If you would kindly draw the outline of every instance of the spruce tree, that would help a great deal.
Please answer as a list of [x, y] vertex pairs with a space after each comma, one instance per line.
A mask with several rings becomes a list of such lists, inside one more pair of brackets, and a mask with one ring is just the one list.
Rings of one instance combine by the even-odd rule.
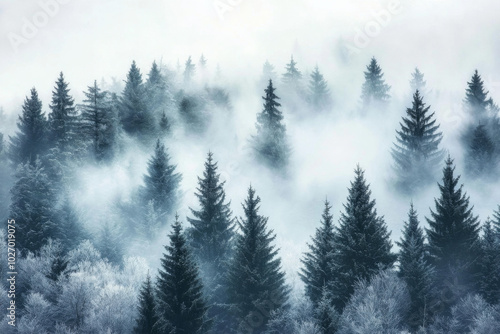
[[336, 230], [335, 247], [332, 270], [335, 275], [331, 283], [332, 298], [335, 306], [341, 312], [354, 292], [355, 284], [361, 280], [368, 280], [380, 270], [392, 267], [396, 257], [391, 251], [390, 232], [387, 231], [387, 227], [383, 217], [378, 216], [375, 206], [375, 200], [371, 200], [371, 191], [365, 179], [363, 170], [358, 166], [355, 171], [355, 178], [350, 187], [347, 202], [344, 206], [345, 212], [341, 214], [340, 225]]
[[207, 306], [203, 294], [203, 286], [199, 275], [197, 266], [194, 261], [186, 239], [182, 232], [182, 228], [177, 215], [176, 220], [172, 227], [172, 232], [169, 236], [170, 241], [169, 245], [165, 247], [166, 251], [161, 260], [161, 267], [158, 274], [156, 290], [157, 300], [156, 314], [160, 319], [156, 322], [155, 329], [161, 333], [198, 334], [206, 333], [208, 329], [209, 323], [207, 319]]
[[18, 131], [14, 136], [10, 138], [9, 157], [14, 166], [29, 161], [33, 162], [36, 161], [37, 157], [45, 152], [47, 144], [47, 122], [44, 114], [42, 111], [42, 103], [38, 97], [38, 94], [35, 88], [32, 88], [30, 97], [27, 97], [22, 107], [22, 112], [17, 123]]
[[478, 177], [490, 175], [497, 170], [497, 158], [495, 150], [495, 145], [488, 133], [484, 125], [480, 124], [474, 129], [466, 159], [466, 169], [468, 174], [473, 177]]
[[333, 217], [330, 212], [331, 206], [329, 202], [325, 200], [325, 207], [322, 215], [321, 226], [317, 228], [311, 244], [308, 244], [309, 251], [304, 254], [304, 257], [301, 261], [304, 266], [299, 274], [305, 285], [305, 293], [315, 307], [322, 297], [323, 289], [328, 285], [334, 274], [332, 271], [332, 262], [335, 249], [334, 242], [335, 236], [333, 222]]
[[163, 111], [161, 116], [159, 124], [160, 128], [160, 135], [162, 135], [169, 134], [171, 130], [171, 123], [169, 119], [166, 115], [165, 111]]
[[397, 130], [396, 142], [391, 152], [395, 163], [395, 168], [397, 175], [397, 184], [403, 191], [411, 193], [419, 187], [428, 183], [433, 180], [434, 171], [443, 157], [443, 151], [438, 147], [442, 139], [442, 134], [439, 130], [439, 125], [437, 124], [433, 113], [429, 113], [430, 106], [426, 106], [418, 90], [417, 90], [413, 96], [412, 108], [406, 108], [406, 117], [402, 117], [402, 122], [400, 122], [401, 130]]
[[499, 239], [498, 240], [500, 243], [500, 206], [499, 204], [497, 210], [493, 213], [493, 217], [492, 221], [495, 234]]
[[404, 223], [401, 241], [396, 243], [400, 247], [399, 258], [399, 269], [398, 276], [406, 282], [409, 291], [411, 302], [409, 313], [409, 318], [407, 322], [411, 330], [415, 331], [421, 326], [425, 327], [429, 319], [429, 310], [431, 309], [432, 297], [431, 291], [432, 287], [434, 270], [430, 263], [426, 248], [423, 229], [420, 226], [417, 214], [412, 203], [408, 215], [408, 221]]
[[148, 75], [148, 78], [145, 84], [145, 88], [148, 102], [148, 109], [156, 115], [167, 106], [171, 99], [170, 93], [168, 90], [167, 80], [160, 70], [156, 62], [153, 62], [151, 69]]
[[155, 129], [155, 124], [154, 119], [149, 110], [148, 105], [147, 96], [141, 73], [134, 60], [133, 62], [127, 76], [126, 84], [120, 100], [120, 119], [124, 130], [129, 134], [138, 136], [143, 139], [147, 139]]
[[378, 64], [376, 59], [373, 57], [367, 67], [367, 71], [364, 73], [365, 81], [362, 87], [362, 97], [363, 108], [380, 105], [380, 104], [388, 101], [390, 97], [389, 93], [390, 89], [390, 86], [386, 84], [383, 77], [383, 73], [381, 68]]
[[424, 91], [426, 87], [426, 82], [424, 79], [424, 74], [417, 68], [415, 68], [415, 70], [412, 74], [412, 78], [410, 81], [410, 86], [412, 91]]
[[147, 174], [143, 176], [145, 185], [141, 189], [142, 200], [145, 206], [150, 201], [154, 201], [154, 207], [161, 216], [172, 213], [178, 200], [178, 195], [179, 185], [182, 177], [181, 174], [175, 172], [177, 166], [170, 164], [170, 157], [166, 150], [164, 145], [158, 139], [156, 144], [155, 151], [148, 163]]
[[464, 106], [467, 112], [475, 116], [477, 120], [481, 121], [485, 115], [486, 110], [489, 102], [488, 91], [485, 90], [483, 80], [476, 69], [471, 79], [467, 84], [466, 95], [464, 101]]
[[298, 63], [294, 61], [292, 54], [291, 58], [290, 63], [286, 65], [286, 71], [283, 75], [282, 77], [282, 81], [284, 85], [290, 88], [296, 89], [300, 88], [301, 81], [302, 77], [302, 73], [300, 72], [296, 66], [297, 64]]
[[253, 147], [256, 157], [272, 168], [278, 169], [282, 169], [286, 167], [288, 163], [290, 154], [290, 149], [286, 133], [286, 128], [283, 122], [283, 114], [278, 108], [282, 105], [276, 101], [280, 98], [275, 93], [275, 89], [270, 79], [269, 84], [265, 92], [267, 94], [263, 97], [264, 101], [264, 108], [262, 112], [258, 114], [256, 126], [257, 130], [257, 135], [253, 137]]
[[320, 296], [321, 296], [315, 309], [315, 316], [317, 325], [319, 328], [319, 333], [324, 334], [333, 334], [337, 333], [338, 327], [339, 317], [339, 313], [336, 311], [327, 288], [324, 287]]
[[143, 284], [139, 293], [139, 297], [138, 316], [136, 320], [136, 325], [134, 328], [134, 334], [161, 334], [153, 327], [158, 321], [158, 317], [156, 313], [156, 305], [154, 289], [149, 272], [146, 278], [146, 280]]
[[81, 114], [81, 131], [82, 139], [90, 144], [92, 154], [97, 161], [109, 160], [113, 155], [117, 139], [117, 121], [113, 111], [110, 99], [107, 91], [102, 91], [94, 80], [94, 85], [88, 87], [88, 91], [84, 92], [85, 98]]
[[500, 300], [500, 234], [494, 230], [491, 219], [487, 219], [483, 227], [483, 235], [481, 239], [481, 248], [482, 254], [480, 264], [481, 264], [480, 273], [480, 282], [479, 291], [482, 297], [489, 303], [496, 306]]
[[280, 309], [286, 305], [289, 289], [285, 284], [285, 275], [281, 267], [281, 261], [277, 256], [279, 251], [272, 245], [276, 237], [272, 230], [268, 230], [267, 224], [268, 218], [259, 215], [259, 208], [260, 198], [255, 195], [255, 191], [251, 186], [248, 191], [248, 196], [243, 205], [244, 217], [237, 220], [242, 234], [237, 238], [235, 254], [228, 272], [227, 294], [231, 305], [231, 310], [237, 322], [232, 328], [244, 332], [251, 328], [255, 334], [263, 333], [272, 312]]
[[191, 56], [189, 56], [185, 63], [184, 76], [184, 83], [186, 84], [190, 84], [192, 81], [194, 77], [196, 70], [196, 66], [192, 61]]
[[311, 74], [309, 84], [309, 101], [312, 108], [316, 111], [323, 111], [328, 108], [331, 104], [331, 100], [330, 93], [327, 83], [323, 76], [319, 71], [318, 66], [316, 66], [314, 71]]
[[276, 81], [277, 75], [275, 71], [275, 68], [267, 59], [263, 66], [262, 72], [262, 76], [260, 81], [262, 85], [264, 85], [270, 80]]
[[440, 196], [435, 202], [435, 211], [431, 210], [431, 218], [426, 218], [429, 225], [427, 233], [431, 258], [436, 271], [435, 287], [447, 292], [448, 298], [441, 300], [443, 310], [448, 311], [453, 304], [468, 293], [475, 293], [477, 289], [477, 282], [479, 247], [479, 227], [478, 218], [473, 215], [472, 208], [469, 204], [469, 199], [463, 191], [463, 185], [458, 187], [460, 176], [454, 177], [454, 171], [453, 160], [448, 156], [443, 172], [442, 184], [439, 184]]
[[122, 239], [121, 231], [119, 231], [119, 225], [107, 222], [102, 226], [97, 242], [97, 247], [103, 258], [107, 259], [111, 263], [117, 265], [121, 265], [123, 262], [124, 249]]
[[59, 77], [56, 82], [52, 95], [52, 102], [50, 106], [51, 112], [48, 116], [49, 126], [49, 134], [50, 146], [53, 147], [58, 146], [63, 151], [65, 151], [74, 139], [75, 133], [76, 118], [75, 113], [74, 100], [69, 93], [68, 83], [65, 81], [63, 73], [61, 72]]

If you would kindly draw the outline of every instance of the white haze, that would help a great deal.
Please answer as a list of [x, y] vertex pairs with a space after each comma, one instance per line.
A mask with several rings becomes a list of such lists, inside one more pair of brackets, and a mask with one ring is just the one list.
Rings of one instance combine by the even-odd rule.
[[[47, 113], [53, 84], [60, 71], [64, 72], [77, 103], [81, 103], [83, 90], [95, 80], [124, 80], [132, 60], [136, 60], [145, 78], [154, 59], [174, 70], [178, 60], [182, 65], [190, 54], [196, 63], [203, 52], [213, 75], [217, 63], [221, 68], [224, 82], [230, 93], [234, 116], [231, 120], [217, 119], [205, 140], [185, 138], [181, 132], [164, 142], [183, 176], [182, 187], [184, 195], [179, 212], [184, 223], [191, 207], [198, 207], [193, 193], [208, 150], [213, 152], [226, 183], [227, 195], [237, 216], [242, 215], [241, 202], [245, 199], [247, 187], [252, 184], [262, 199], [261, 214], [269, 216], [269, 226], [275, 230], [286, 270], [295, 283], [300, 264], [299, 258], [319, 222], [325, 197], [333, 204], [335, 220], [339, 218], [356, 163], [365, 169], [380, 214], [384, 215], [395, 241], [399, 238], [410, 200], [394, 192], [388, 184], [391, 173], [390, 150], [400, 118], [412, 103], [408, 80], [416, 65], [425, 75], [429, 92], [425, 98], [435, 112], [444, 134], [443, 145], [456, 160], [458, 173], [463, 174], [462, 152], [458, 142], [459, 132], [465, 121], [461, 106], [466, 84], [475, 69], [479, 70], [493, 98], [500, 101], [500, 73], [498, 33], [500, 26], [497, 19], [500, 3], [492, 0], [465, 2], [446, 0], [400, 0], [400, 14], [392, 15], [388, 24], [357, 54], [346, 57], [341, 46], [352, 42], [356, 30], [375, 20], [372, 13], [389, 8], [389, 1], [346, 0], [331, 2], [316, 0], [242, 0], [220, 19], [211, 0], [169, 1], [137, 0], [73, 0], [59, 7], [59, 11], [34, 37], [14, 51], [8, 39], [9, 32], [20, 33], [24, 18], [30, 18], [41, 10], [38, 1], [1, 0], [0, 5], [0, 103], [8, 117], [0, 127], [1, 132], [12, 134], [16, 115], [31, 87], [37, 87]], [[305, 75], [317, 65], [328, 81], [336, 104], [331, 114], [306, 120], [294, 118], [283, 108], [293, 148], [291, 175], [286, 179], [278, 178], [249, 159], [247, 141], [253, 132], [256, 113], [261, 111], [263, 88], [256, 86], [267, 58], [281, 75], [292, 54]], [[72, 200], [93, 229], [104, 220], [113, 219], [111, 204], [117, 198], [126, 199], [141, 183], [151, 151], [140, 148], [131, 142], [125, 154], [110, 167], [81, 169]], [[362, 119], [351, 116], [358, 105], [365, 67], [372, 56], [376, 56], [391, 87], [392, 102], [388, 109]], [[462, 179], [477, 213], [483, 221], [500, 203], [500, 184], [481, 184]], [[438, 194], [438, 186], [432, 186], [413, 200], [423, 223]], [[166, 238], [162, 237], [147, 257], [155, 266]]]

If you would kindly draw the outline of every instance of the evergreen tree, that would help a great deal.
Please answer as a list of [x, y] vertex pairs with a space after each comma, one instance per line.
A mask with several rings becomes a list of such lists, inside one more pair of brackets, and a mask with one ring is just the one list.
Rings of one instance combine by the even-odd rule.
[[[232, 312], [238, 323], [232, 328], [244, 331], [251, 328], [255, 334], [263, 333], [272, 312], [280, 309], [286, 305], [289, 289], [285, 284], [285, 275], [281, 268], [281, 262], [277, 255], [278, 251], [272, 244], [276, 237], [272, 230], [267, 229], [267, 218], [258, 214], [260, 200], [251, 186], [248, 191], [248, 196], [243, 206], [245, 217], [239, 219], [238, 223], [242, 234], [237, 238], [235, 254], [228, 272], [228, 281], [227, 288], [229, 300], [232, 306]], [[255, 322], [255, 318], [260, 319]]]
[[415, 68], [415, 70], [412, 74], [412, 78], [410, 81], [410, 86], [412, 91], [421, 91], [425, 90], [426, 86], [426, 82], [424, 79], [424, 74], [417, 68]]
[[190, 84], [192, 81], [194, 77], [196, 70], [196, 66], [192, 61], [191, 56], [189, 56], [185, 63], [184, 76], [184, 83], [186, 84]]
[[156, 62], [153, 62], [151, 69], [148, 75], [148, 78], [146, 82], [145, 87], [148, 103], [148, 109], [155, 114], [159, 114], [159, 110], [163, 110], [167, 106], [171, 99], [170, 93], [168, 89], [167, 81], [165, 77], [161, 72]]
[[474, 130], [469, 149], [467, 153], [466, 161], [467, 173], [474, 177], [479, 177], [485, 175], [491, 175], [497, 167], [497, 159], [495, 150], [495, 146], [486, 129], [485, 126], [480, 124]]
[[315, 310], [315, 315], [318, 326], [321, 334], [334, 334], [337, 332], [339, 319], [339, 315], [334, 306], [328, 291], [326, 287], [324, 287], [321, 294], [321, 297]]
[[483, 80], [476, 69], [471, 79], [467, 84], [466, 95], [464, 101], [464, 106], [467, 112], [475, 116], [480, 122], [485, 116], [485, 112], [489, 103], [488, 95], [488, 91], [485, 90]]
[[159, 124], [161, 133], [159, 134], [162, 135], [169, 134], [171, 130], [171, 123], [166, 114], [164, 110], [160, 119], [160, 123]]
[[302, 77], [302, 73], [300, 72], [296, 66], [297, 64], [298, 63], [294, 61], [292, 54], [291, 58], [290, 63], [286, 65], [286, 72], [282, 75], [282, 80], [285, 85], [286, 86], [290, 88], [296, 89], [300, 88], [301, 81]]
[[500, 205], [499, 205], [497, 210], [493, 213], [493, 219], [492, 221], [495, 234], [499, 239], [498, 240], [500, 243]]
[[154, 119], [148, 108], [147, 96], [141, 73], [134, 60], [133, 62], [127, 76], [127, 81], [120, 100], [120, 108], [121, 124], [126, 132], [132, 135], [137, 135], [147, 139], [155, 129], [154, 123]]
[[311, 244], [308, 245], [309, 251], [305, 253], [304, 257], [301, 261], [304, 267], [299, 274], [305, 285], [305, 292], [315, 307], [322, 297], [324, 287], [328, 285], [334, 274], [332, 271], [332, 262], [335, 249], [334, 244], [334, 240], [335, 236], [333, 222], [333, 217], [330, 212], [331, 208], [329, 201], [325, 201], [325, 207], [322, 215], [321, 226], [317, 229]]
[[406, 282], [409, 291], [411, 302], [409, 313], [410, 316], [407, 322], [410, 328], [415, 331], [421, 326], [426, 327], [429, 317], [429, 312], [432, 299], [431, 291], [434, 271], [430, 264], [424, 241], [424, 232], [420, 225], [417, 214], [412, 203], [408, 215], [408, 222], [405, 222], [401, 241], [396, 243], [400, 247], [399, 258], [399, 269], [398, 276]]
[[438, 132], [439, 128], [437, 124], [433, 113], [429, 113], [430, 106], [426, 106], [418, 90], [417, 90], [413, 96], [412, 108], [406, 108], [407, 117], [403, 117], [401, 124], [401, 130], [397, 130], [396, 142], [391, 152], [395, 163], [395, 167], [397, 174], [397, 185], [403, 190], [410, 193], [420, 186], [427, 184], [433, 179], [434, 171], [443, 155], [443, 151], [439, 149], [439, 145], [442, 139], [442, 133]]
[[481, 257], [480, 285], [479, 290], [482, 297], [490, 304], [495, 305], [500, 301], [500, 234], [494, 230], [491, 219], [487, 219], [483, 227], [483, 235], [481, 239], [482, 256]]
[[200, 58], [199, 63], [200, 69], [205, 70], [206, 70], [206, 68], [207, 60], [203, 54], [202, 54]]
[[103, 226], [101, 230], [98, 238], [97, 247], [103, 258], [107, 259], [111, 263], [117, 265], [121, 265], [123, 262], [123, 255], [124, 251], [122, 242], [121, 233], [117, 224], [106, 222]]
[[92, 154], [98, 162], [112, 157], [117, 138], [117, 123], [107, 91], [102, 91], [94, 80], [94, 85], [88, 87], [88, 91], [84, 93], [86, 99], [83, 101], [81, 117], [81, 133], [84, 141], [90, 143]]
[[182, 177], [179, 173], [175, 173], [176, 165], [170, 165], [170, 158], [164, 146], [158, 138], [156, 145], [154, 154], [148, 162], [147, 174], [143, 176], [145, 185], [141, 190], [143, 203], [147, 203], [150, 201], [154, 201], [154, 207], [160, 215], [169, 214], [173, 212], [178, 199], [178, 191], [180, 182]]
[[68, 83], [65, 81], [63, 73], [61, 72], [59, 77], [56, 82], [52, 95], [51, 112], [48, 116], [49, 128], [49, 139], [52, 147], [58, 146], [64, 152], [74, 139], [75, 131], [75, 113], [74, 100], [69, 93]]
[[364, 171], [358, 166], [355, 171], [355, 178], [349, 190], [347, 202], [344, 206], [345, 212], [341, 214], [340, 225], [336, 230], [335, 247], [332, 270], [335, 275], [331, 283], [332, 298], [335, 305], [339, 311], [343, 310], [349, 299], [354, 292], [356, 282], [363, 280], [368, 280], [381, 269], [391, 268], [397, 256], [391, 253], [391, 246], [390, 235], [383, 217], [378, 216], [375, 207], [375, 200], [371, 200], [371, 191], [364, 177]]
[[269, 84], [265, 90], [266, 96], [263, 97], [264, 101], [264, 108], [262, 112], [258, 114], [256, 126], [257, 130], [257, 135], [253, 137], [253, 148], [257, 157], [271, 167], [278, 169], [286, 167], [288, 163], [290, 152], [288, 141], [286, 134], [286, 128], [283, 122], [283, 113], [277, 108], [282, 105], [276, 101], [280, 98], [275, 95], [275, 89], [270, 79]]
[[363, 108], [380, 104], [389, 100], [390, 96], [389, 94], [390, 86], [386, 84], [383, 78], [383, 73], [381, 68], [378, 64], [376, 59], [373, 57], [367, 67], [367, 71], [364, 73], [365, 81], [362, 87], [362, 98]]
[[41, 155], [45, 152], [46, 146], [47, 121], [43, 112], [42, 111], [42, 103], [38, 97], [38, 94], [35, 88], [32, 88], [30, 97], [27, 97], [22, 107], [22, 113], [17, 123], [18, 131], [14, 137], [10, 137], [9, 157], [14, 166], [29, 161], [34, 162], [37, 158], [37, 156]]
[[139, 293], [139, 299], [138, 316], [136, 320], [136, 325], [134, 328], [134, 334], [160, 334], [153, 326], [158, 322], [158, 317], [156, 313], [156, 303], [155, 299], [154, 290], [149, 273], [148, 272], [146, 280], [143, 284]]
[[199, 276], [198, 269], [193, 259], [185, 237], [182, 232], [182, 228], [177, 216], [172, 228], [172, 232], [169, 236], [170, 240], [170, 244], [165, 247], [166, 251], [161, 261], [161, 266], [157, 281], [157, 304], [156, 313], [160, 320], [156, 322], [155, 329], [161, 333], [196, 334], [206, 333], [209, 323], [207, 319], [207, 307], [203, 295], [203, 286]]
[[319, 71], [318, 66], [316, 66], [314, 71], [311, 73], [311, 77], [309, 83], [309, 101], [314, 110], [318, 111], [322, 111], [326, 109], [331, 105], [331, 101], [330, 92], [326, 81], [323, 76]]
[[264, 85], [270, 80], [276, 81], [277, 75], [275, 71], [275, 68], [267, 59], [263, 66], [262, 75], [261, 80], [260, 80], [262, 85]]
[[89, 236], [82, 224], [78, 215], [66, 195], [62, 200], [60, 207], [56, 208], [54, 220], [57, 225], [57, 231], [55, 238], [60, 241], [62, 249], [67, 252], [75, 247], [85, 240], [89, 238]]
[[469, 198], [462, 191], [463, 185], [458, 187], [459, 177], [454, 176], [453, 160], [448, 156], [443, 172], [442, 184], [438, 184], [441, 194], [439, 199], [435, 199], [435, 211], [431, 210], [431, 218], [427, 218], [430, 229], [426, 229], [428, 238], [430, 253], [432, 257], [432, 263], [436, 269], [436, 279], [435, 286], [444, 291], [448, 292], [448, 298], [440, 300], [444, 310], [448, 311], [453, 304], [468, 293], [473, 293], [477, 291], [476, 286], [478, 267], [479, 245], [479, 227], [478, 218], [471, 213], [473, 208], [469, 206]]
[[16, 220], [16, 245], [21, 251], [24, 256], [28, 251], [33, 252], [38, 252], [43, 245], [50, 239], [55, 239], [57, 234], [57, 229], [54, 218], [54, 211], [55, 195], [39, 158], [32, 164], [28, 162], [19, 165], [15, 175], [16, 180], [11, 192], [11, 201], [9, 218]]

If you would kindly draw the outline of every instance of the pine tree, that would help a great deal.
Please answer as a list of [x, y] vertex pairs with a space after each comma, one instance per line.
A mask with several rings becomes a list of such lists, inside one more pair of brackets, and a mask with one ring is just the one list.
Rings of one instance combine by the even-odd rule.
[[194, 77], [196, 70], [196, 66], [192, 61], [191, 56], [189, 56], [185, 63], [184, 76], [184, 83], [186, 84], [190, 84], [192, 81]]
[[156, 145], [154, 154], [148, 162], [147, 174], [143, 176], [145, 185], [141, 190], [143, 203], [147, 203], [150, 201], [154, 201], [154, 207], [160, 215], [168, 214], [172, 213], [178, 200], [178, 191], [180, 182], [182, 177], [179, 173], [175, 173], [176, 165], [170, 165], [170, 158], [164, 146], [158, 138]]
[[431, 210], [431, 218], [426, 218], [430, 229], [426, 229], [428, 238], [430, 253], [432, 257], [432, 263], [436, 269], [436, 279], [435, 286], [446, 292], [449, 298], [440, 300], [444, 310], [448, 310], [457, 300], [468, 294], [476, 292], [477, 288], [476, 283], [478, 268], [479, 244], [479, 227], [478, 218], [471, 213], [473, 208], [469, 206], [469, 198], [462, 191], [463, 185], [458, 187], [460, 176], [454, 177], [454, 171], [453, 160], [448, 156], [443, 172], [442, 184], [438, 184], [441, 194], [439, 199], [435, 199], [435, 211]]
[[185, 237], [182, 232], [182, 228], [177, 216], [172, 228], [172, 232], [169, 236], [170, 240], [170, 244], [165, 247], [166, 251], [161, 260], [161, 268], [157, 280], [157, 304], [156, 313], [160, 320], [156, 322], [155, 329], [161, 333], [198, 334], [206, 333], [209, 323], [207, 319], [207, 306], [203, 296], [203, 287], [202, 282], [199, 276], [198, 269], [194, 261]]
[[11, 201], [9, 218], [15, 220], [17, 228], [16, 235], [17, 246], [21, 251], [24, 256], [28, 251], [33, 252], [38, 252], [43, 245], [50, 239], [55, 239], [57, 234], [57, 229], [54, 218], [54, 211], [55, 195], [39, 158], [32, 164], [28, 162], [19, 165], [15, 175], [16, 180], [11, 192]]
[[439, 145], [442, 139], [442, 133], [438, 132], [439, 128], [437, 124], [433, 113], [429, 114], [430, 106], [426, 106], [418, 90], [417, 90], [413, 96], [412, 108], [406, 108], [407, 117], [403, 117], [401, 125], [401, 130], [397, 130], [396, 142], [391, 152], [395, 163], [395, 169], [397, 173], [397, 185], [403, 190], [410, 193], [416, 190], [418, 187], [426, 184], [433, 180], [434, 171], [443, 157], [443, 151], [439, 149]]
[[291, 58], [290, 63], [286, 65], [286, 71], [283, 75], [282, 77], [282, 81], [287, 88], [299, 89], [300, 87], [301, 82], [302, 78], [302, 74], [298, 69], [296, 66], [297, 64], [298, 63], [294, 61], [292, 54]]
[[321, 334], [334, 334], [337, 332], [339, 319], [339, 315], [334, 306], [327, 288], [325, 286], [322, 290], [321, 297], [315, 310], [315, 318]]
[[49, 128], [49, 134], [50, 146], [53, 147], [58, 146], [63, 151], [65, 151], [74, 139], [76, 118], [75, 113], [74, 100], [69, 93], [68, 83], [65, 81], [63, 73], [61, 72], [59, 77], [56, 82], [52, 95], [51, 112], [48, 116]]
[[315, 307], [322, 297], [324, 287], [328, 285], [334, 274], [332, 271], [332, 265], [333, 255], [335, 250], [334, 243], [335, 236], [333, 222], [333, 217], [330, 212], [331, 206], [329, 202], [325, 200], [325, 207], [322, 215], [321, 226], [317, 229], [311, 244], [308, 245], [309, 251], [304, 254], [304, 257], [301, 261], [304, 267], [299, 274], [305, 285], [305, 292]]
[[481, 264], [480, 275], [480, 283], [479, 290], [482, 297], [490, 304], [495, 305], [500, 301], [500, 234], [494, 230], [491, 219], [487, 219], [483, 227], [483, 236], [481, 239], [481, 247], [482, 254], [480, 264]]
[[485, 126], [480, 124], [475, 128], [467, 155], [466, 159], [467, 173], [474, 177], [480, 177], [486, 175], [491, 175], [497, 167], [497, 159], [495, 149], [495, 145], [486, 130]]
[[166, 115], [165, 111], [164, 110], [160, 119], [160, 123], [159, 124], [161, 133], [159, 134], [162, 135], [169, 134], [171, 130], [171, 123]]
[[467, 84], [466, 95], [464, 101], [464, 106], [467, 112], [475, 116], [480, 122], [485, 115], [486, 110], [489, 102], [488, 96], [488, 91], [485, 90], [483, 80], [476, 69], [471, 79]]
[[287, 166], [290, 154], [290, 150], [286, 133], [286, 128], [283, 122], [283, 113], [277, 108], [282, 105], [276, 101], [280, 98], [275, 95], [275, 89], [270, 79], [267, 89], [265, 89], [266, 96], [263, 97], [264, 101], [264, 110], [258, 114], [256, 126], [257, 130], [257, 135], [253, 137], [253, 148], [257, 157], [269, 166], [276, 169], [281, 169]]
[[429, 319], [429, 312], [432, 299], [431, 289], [432, 289], [434, 269], [430, 264], [426, 248], [423, 229], [418, 225], [420, 225], [417, 214], [412, 203], [408, 215], [408, 222], [405, 222], [401, 240], [396, 244], [400, 247], [399, 258], [399, 269], [398, 276], [406, 282], [411, 299], [411, 303], [409, 312], [410, 316], [407, 322], [411, 330], [415, 331], [421, 326], [426, 326]]
[[109, 160], [113, 155], [117, 139], [117, 121], [113, 111], [110, 99], [107, 91], [102, 91], [94, 80], [94, 85], [88, 87], [88, 91], [83, 93], [86, 97], [82, 106], [81, 121], [81, 134], [84, 141], [90, 143], [92, 154], [97, 161]]
[[199, 61], [200, 69], [202, 69], [202, 71], [206, 69], [207, 60], [203, 54], [202, 54]]
[[139, 293], [139, 299], [138, 316], [136, 320], [136, 325], [134, 328], [134, 334], [160, 334], [153, 326], [158, 322], [158, 317], [156, 313], [156, 304], [153, 285], [149, 274], [148, 272], [146, 280], [143, 284]]
[[415, 70], [412, 74], [412, 78], [410, 81], [410, 86], [412, 91], [424, 91], [426, 87], [426, 82], [424, 79], [424, 74], [417, 68], [415, 68]]
[[355, 171], [355, 178], [351, 185], [347, 201], [344, 205], [345, 213], [341, 213], [340, 226], [336, 229], [335, 248], [332, 270], [335, 274], [331, 284], [332, 299], [339, 312], [343, 309], [354, 291], [356, 282], [363, 280], [368, 280], [379, 271], [391, 267], [396, 259], [396, 255], [391, 253], [391, 246], [390, 235], [383, 217], [378, 216], [375, 207], [375, 200], [371, 200], [371, 191], [366, 183], [363, 170], [358, 166]]
[[125, 131], [130, 134], [139, 136], [142, 138], [147, 139], [154, 132], [155, 128], [154, 119], [148, 108], [147, 96], [141, 73], [134, 60], [133, 62], [127, 76], [126, 84], [120, 100], [120, 109], [121, 123]]
[[498, 209], [493, 213], [493, 217], [492, 221], [494, 230], [496, 235], [499, 239], [498, 240], [500, 243], [500, 205], [498, 205]]
[[103, 258], [107, 259], [111, 263], [117, 265], [121, 265], [123, 261], [123, 255], [124, 251], [121, 237], [121, 233], [117, 224], [106, 222], [101, 229], [100, 234], [98, 238], [97, 247], [101, 254]]
[[381, 68], [378, 64], [376, 59], [373, 57], [367, 67], [367, 71], [364, 73], [365, 81], [362, 87], [362, 98], [363, 108], [372, 106], [376, 106], [389, 100], [390, 96], [389, 94], [390, 86], [386, 84], [383, 78], [383, 73]]
[[156, 62], [153, 62], [151, 69], [148, 75], [148, 78], [146, 82], [145, 87], [148, 103], [148, 108], [152, 113], [157, 114], [167, 106], [172, 98], [168, 89], [167, 81], [165, 77], [161, 72]]
[[238, 221], [242, 234], [237, 238], [235, 255], [228, 272], [228, 283], [227, 288], [229, 300], [232, 306], [232, 313], [238, 321], [233, 328], [242, 331], [251, 328], [255, 334], [263, 333], [271, 313], [284, 307], [287, 301], [289, 290], [285, 283], [285, 275], [281, 268], [281, 261], [277, 256], [278, 250], [272, 245], [276, 237], [272, 230], [267, 229], [267, 218], [258, 214], [260, 198], [255, 195], [255, 191], [251, 186], [248, 191], [248, 196], [243, 205], [245, 216]]
[[67, 252], [75, 247], [85, 240], [89, 238], [89, 236], [82, 224], [75, 210], [72, 206], [66, 194], [62, 201], [60, 207], [55, 210], [54, 222], [57, 224], [57, 232], [54, 237], [59, 240], [64, 251]]
[[267, 59], [263, 66], [262, 73], [261, 82], [263, 86], [265, 84], [270, 80], [276, 81], [277, 75], [275, 71], [275, 68]]
[[315, 111], [323, 111], [328, 108], [331, 104], [331, 100], [330, 93], [327, 83], [323, 76], [319, 71], [318, 66], [316, 66], [314, 71], [311, 73], [311, 77], [309, 83], [309, 101], [311, 105]]
[[34, 162], [37, 158], [37, 156], [41, 155], [45, 152], [47, 144], [46, 138], [47, 128], [47, 122], [44, 114], [42, 111], [42, 103], [38, 97], [38, 94], [35, 88], [32, 88], [30, 97], [27, 97], [22, 107], [22, 113], [17, 123], [18, 131], [14, 137], [10, 137], [9, 157], [14, 166], [29, 161]]

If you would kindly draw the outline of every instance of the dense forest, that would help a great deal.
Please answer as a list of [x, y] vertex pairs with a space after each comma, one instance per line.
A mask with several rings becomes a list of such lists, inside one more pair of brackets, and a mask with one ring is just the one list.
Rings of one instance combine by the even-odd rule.
[[[9, 134], [0, 134], [0, 218], [5, 222], [14, 220], [16, 253], [15, 320], [7, 313], [0, 325], [0, 333], [138, 333], [200, 334], [205, 333], [304, 334], [471, 333], [492, 334], [500, 332], [500, 198], [490, 198], [496, 205], [481, 218], [468, 193], [468, 185], [488, 191], [500, 178], [500, 109], [491, 96], [480, 73], [473, 68], [457, 103], [464, 115], [456, 133], [446, 133], [440, 122], [442, 115], [430, 104], [438, 94], [418, 68], [409, 70], [404, 108], [393, 101], [391, 86], [375, 56], [357, 71], [364, 78], [356, 108], [345, 113], [319, 65], [303, 73], [294, 56], [279, 69], [266, 60], [254, 90], [246, 93], [262, 99], [257, 109], [251, 103], [244, 111], [252, 116], [250, 135], [235, 126], [241, 97], [222, 72], [203, 55], [197, 60], [191, 57], [174, 67], [155, 61], [144, 73], [133, 60], [122, 84], [96, 80], [85, 87], [73, 87], [63, 72], [56, 76], [51, 101], [42, 101], [36, 87], [25, 93], [15, 126]], [[380, 166], [353, 164], [346, 192], [323, 185], [307, 190], [299, 180], [298, 150], [310, 152], [309, 178], [326, 171], [321, 167], [332, 146], [342, 147], [348, 152], [356, 147], [347, 136], [342, 142], [310, 141], [300, 127], [349, 127], [351, 121], [362, 122], [359, 139], [362, 146], [373, 147], [361, 134], [368, 127], [384, 133], [390, 128], [391, 145], [376, 148]], [[306, 222], [303, 216], [277, 214], [310, 205], [312, 199], [321, 198], [312, 209], [317, 219]], [[0, 230], [1, 259], [6, 259], [12, 235], [4, 227]], [[306, 235], [309, 241], [295, 254], [288, 240], [295, 233]], [[9, 291], [7, 260], [1, 260], [0, 269], [2, 291]], [[382, 185], [396, 200], [374, 198]], [[0, 308], [7, 311], [11, 300], [4, 292], [0, 295]], [[379, 201], [394, 212], [387, 219], [379, 206]], [[83, 90], [83, 99], [77, 101], [73, 92]], [[377, 176], [377, 171], [390, 165], [388, 173]], [[284, 240], [276, 231], [289, 230]]]

